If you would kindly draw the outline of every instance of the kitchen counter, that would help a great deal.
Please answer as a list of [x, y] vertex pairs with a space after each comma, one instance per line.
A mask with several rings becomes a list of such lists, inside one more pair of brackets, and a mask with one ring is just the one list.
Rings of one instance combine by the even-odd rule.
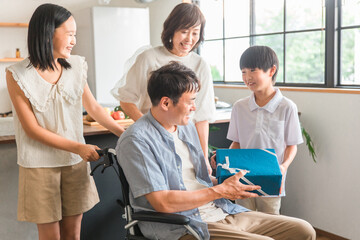
[[[84, 130], [84, 136], [88, 136], [106, 134], [110, 134], [110, 131], [100, 125], [93, 126], [87, 125], [85, 125], [83, 126]], [[0, 136], [0, 144], [13, 143], [15, 142], [15, 137], [14, 135], [10, 135], [8, 136]]]
[[[84, 136], [89, 136], [106, 134], [110, 134], [110, 131], [100, 125], [91, 126], [87, 125], [84, 125]], [[217, 110], [216, 117], [216, 121], [212, 124], [225, 123], [229, 122], [231, 114], [231, 109], [225, 109], [221, 110]], [[0, 136], [0, 144], [14, 143], [15, 141], [15, 137], [14, 135], [10, 135], [8, 136]]]

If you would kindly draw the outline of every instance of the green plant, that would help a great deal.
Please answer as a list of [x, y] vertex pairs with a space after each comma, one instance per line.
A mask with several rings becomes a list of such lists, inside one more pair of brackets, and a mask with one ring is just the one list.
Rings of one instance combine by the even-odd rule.
[[315, 163], [317, 162], [316, 157], [317, 157], [316, 154], [314, 144], [309, 134], [304, 127], [301, 126], [302, 133], [305, 139], [305, 142], [308, 148], [309, 153]]

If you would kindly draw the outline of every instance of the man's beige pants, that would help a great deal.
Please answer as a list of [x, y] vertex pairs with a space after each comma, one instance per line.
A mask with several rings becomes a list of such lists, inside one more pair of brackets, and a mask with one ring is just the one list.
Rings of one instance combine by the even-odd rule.
[[[316, 240], [316, 233], [312, 226], [307, 222], [301, 219], [279, 215], [272, 215], [259, 212], [244, 212], [234, 215], [229, 215], [223, 220], [213, 223], [208, 223], [208, 228], [211, 240], [228, 240], [232, 239], [255, 240], [267, 240], [274, 239], [278, 240], [282, 239], [293, 240]], [[179, 239], [182, 240], [191, 240], [195, 239], [192, 235], [185, 235]]]

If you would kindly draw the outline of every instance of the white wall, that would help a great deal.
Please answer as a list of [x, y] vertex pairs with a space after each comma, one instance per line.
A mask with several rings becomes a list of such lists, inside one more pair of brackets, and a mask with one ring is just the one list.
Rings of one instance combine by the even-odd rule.
[[[305, 144], [299, 145], [297, 157], [289, 169], [287, 180], [287, 195], [282, 202], [282, 214], [298, 217], [305, 219], [318, 228], [350, 239], [359, 239], [360, 233], [359, 225], [360, 219], [360, 210], [359, 206], [360, 198], [359, 184], [360, 180], [360, 149], [359, 145], [360, 129], [360, 113], [359, 109], [360, 103], [360, 94], [345, 94], [283, 91], [284, 95], [296, 103], [301, 114], [300, 120], [305, 129], [309, 132], [315, 144], [318, 163], [313, 163]], [[215, 95], [223, 101], [233, 103], [238, 99], [249, 95], [251, 91], [243, 89], [215, 88]]]
[[[0, 58], [15, 58], [16, 47], [20, 49], [21, 57], [27, 56], [26, 39], [27, 32], [27, 28], [16, 28], [0, 27]], [[9, 66], [14, 63], [0, 62], [0, 113], [2, 113], [11, 111], [11, 103], [6, 86], [6, 77], [5, 68]]]

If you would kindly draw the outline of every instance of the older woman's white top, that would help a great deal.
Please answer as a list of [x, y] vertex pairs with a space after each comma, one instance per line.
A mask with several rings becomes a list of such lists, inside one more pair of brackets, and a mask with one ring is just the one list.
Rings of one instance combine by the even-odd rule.
[[118, 82], [111, 92], [115, 98], [121, 101], [135, 104], [140, 111], [144, 114], [151, 108], [151, 102], [147, 92], [147, 83], [152, 71], [156, 70], [172, 61], [180, 62], [195, 72], [201, 84], [201, 88], [195, 99], [196, 109], [193, 119], [196, 122], [207, 120], [212, 123], [215, 119], [215, 108], [213, 84], [210, 68], [203, 58], [191, 51], [187, 56], [183, 57], [176, 56], [162, 46], [157, 47], [146, 50], [137, 56], [135, 63], [132, 66], [127, 73], [126, 78], [126, 83], [122, 86]]
[[[72, 56], [67, 60], [71, 65], [70, 69], [63, 69], [61, 76], [56, 84], [52, 84], [44, 80], [32, 66], [28, 67], [30, 63], [28, 58], [7, 68], [12, 74], [14, 79], [29, 100], [33, 111], [39, 125], [48, 130], [65, 138], [78, 142], [85, 143], [83, 135], [82, 104], [82, 96], [87, 77], [87, 64], [84, 58], [79, 56]], [[15, 135], [17, 147], [18, 164], [23, 167], [33, 168], [69, 166], [80, 162], [83, 159], [77, 154], [54, 148], [30, 138], [25, 132], [13, 106]]]

